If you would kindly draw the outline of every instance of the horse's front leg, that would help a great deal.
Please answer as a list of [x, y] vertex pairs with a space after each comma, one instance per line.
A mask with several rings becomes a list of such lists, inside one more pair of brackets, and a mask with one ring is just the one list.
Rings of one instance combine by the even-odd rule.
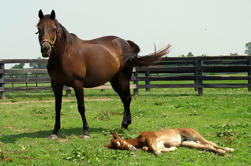
[[88, 131], [89, 127], [85, 116], [85, 109], [84, 102], [84, 98], [83, 83], [79, 81], [75, 83], [74, 89], [78, 105], [78, 110], [81, 116], [83, 124], [84, 136], [84, 138], [89, 138]]
[[55, 124], [54, 129], [51, 135], [50, 136], [51, 139], [56, 139], [58, 134], [58, 132], [60, 128], [60, 119], [61, 109], [62, 97], [63, 85], [58, 83], [53, 82], [51, 83], [52, 87], [55, 97], [55, 110], [56, 114], [55, 119]]

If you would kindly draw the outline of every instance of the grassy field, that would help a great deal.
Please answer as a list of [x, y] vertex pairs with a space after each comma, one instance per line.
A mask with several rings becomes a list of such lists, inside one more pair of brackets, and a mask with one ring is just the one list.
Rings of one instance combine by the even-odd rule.
[[[151, 89], [151, 91], [140, 90], [139, 96], [133, 97], [131, 106], [132, 120], [132, 125], [129, 126], [129, 130], [124, 130], [120, 128], [122, 117], [122, 104], [118, 96], [111, 90], [105, 90], [103, 93], [98, 90], [86, 90], [86, 112], [87, 118], [90, 128], [90, 134], [91, 138], [87, 140], [82, 139], [82, 122], [77, 110], [76, 102], [74, 97], [64, 97], [63, 100], [61, 122], [61, 131], [57, 140], [50, 140], [48, 137], [54, 125], [54, 98], [51, 92], [31, 93], [20, 92], [6, 94], [6, 100], [0, 100], [0, 165], [128, 165], [157, 165], [199, 165], [234, 165], [251, 165], [251, 126], [251, 94], [247, 92], [247, 89], [204, 89], [204, 96], [196, 96], [197, 92], [192, 89]], [[146, 153], [140, 150], [133, 152], [105, 149], [104, 145], [108, 144], [111, 138], [110, 132], [115, 131], [120, 134], [123, 138], [130, 138], [135, 137], [142, 131], [158, 130], [162, 128], [177, 128], [180, 127], [190, 127], [196, 129], [207, 139], [215, 142], [220, 145], [235, 148], [234, 152], [223, 157], [210, 152], [200, 151], [181, 147], [174, 152], [164, 153], [157, 157], [151, 153]]]

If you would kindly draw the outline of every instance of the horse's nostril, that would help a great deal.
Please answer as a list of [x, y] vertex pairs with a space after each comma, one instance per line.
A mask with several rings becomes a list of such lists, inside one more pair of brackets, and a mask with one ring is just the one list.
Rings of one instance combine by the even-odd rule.
[[48, 53], [48, 52], [50, 48], [49, 46], [42, 46], [41, 48], [41, 52], [44, 53]]

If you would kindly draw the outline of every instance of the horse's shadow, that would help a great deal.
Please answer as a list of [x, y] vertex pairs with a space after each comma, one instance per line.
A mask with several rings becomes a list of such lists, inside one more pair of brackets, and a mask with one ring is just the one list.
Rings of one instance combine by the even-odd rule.
[[[18, 140], [24, 138], [48, 138], [49, 140], [49, 135], [51, 134], [52, 130], [45, 130], [41, 131], [31, 132], [16, 134], [6, 135], [2, 137], [0, 137], [0, 142], [5, 143], [14, 143]], [[62, 128], [59, 133], [59, 138], [64, 138], [68, 136], [74, 135], [78, 136], [82, 136], [83, 134], [83, 128], [70, 128], [68, 129]], [[89, 132], [91, 136], [91, 133], [101, 132], [106, 130], [108, 129], [98, 128], [91, 128], [90, 127]]]

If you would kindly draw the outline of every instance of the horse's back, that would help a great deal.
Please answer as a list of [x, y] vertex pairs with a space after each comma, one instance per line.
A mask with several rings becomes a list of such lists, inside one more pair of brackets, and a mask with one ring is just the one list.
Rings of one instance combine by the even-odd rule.
[[109, 49], [115, 50], [121, 56], [126, 56], [126, 55], [131, 53], [132, 52], [136, 54], [137, 55], [140, 50], [138, 46], [138, 45], [133, 42], [129, 40], [126, 40], [116, 36], [106, 36], [98, 38], [91, 40], [85, 40], [84, 42], [91, 44], [100, 44], [105, 46]]

